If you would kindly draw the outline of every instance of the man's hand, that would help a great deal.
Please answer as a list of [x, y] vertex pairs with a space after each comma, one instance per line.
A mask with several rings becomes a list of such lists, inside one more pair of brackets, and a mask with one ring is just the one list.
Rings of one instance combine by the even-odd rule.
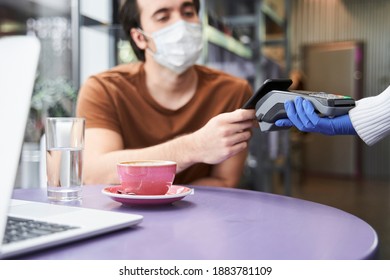
[[247, 110], [239, 109], [233, 112], [220, 114], [213, 118], [203, 127], [191, 135], [194, 147], [192, 148], [195, 155], [195, 161], [210, 164], [217, 164], [235, 155], [244, 150], [248, 147], [248, 141], [251, 136], [251, 128], [254, 127], [255, 114], [255, 110]]

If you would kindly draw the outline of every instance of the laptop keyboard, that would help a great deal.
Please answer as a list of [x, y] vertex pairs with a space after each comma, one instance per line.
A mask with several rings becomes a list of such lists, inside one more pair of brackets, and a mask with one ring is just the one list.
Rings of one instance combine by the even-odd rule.
[[47, 235], [78, 228], [70, 226], [51, 223], [43, 222], [27, 219], [18, 218], [12, 217], [8, 217], [5, 235], [3, 240], [3, 244], [5, 244], [37, 237]]

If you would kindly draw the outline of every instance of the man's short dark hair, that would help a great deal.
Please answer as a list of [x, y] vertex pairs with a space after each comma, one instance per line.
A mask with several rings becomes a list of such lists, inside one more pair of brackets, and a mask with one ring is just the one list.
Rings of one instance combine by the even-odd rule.
[[[138, 48], [138, 47], [130, 35], [130, 30], [133, 28], [141, 28], [140, 21], [140, 11], [138, 5], [137, 0], [125, 0], [124, 4], [121, 7], [119, 14], [119, 18], [122, 25], [124, 31], [129, 40], [135, 54], [138, 59], [145, 62], [145, 54], [144, 50]], [[194, 5], [197, 13], [199, 13], [200, 5], [200, 0], [193, 0]]]

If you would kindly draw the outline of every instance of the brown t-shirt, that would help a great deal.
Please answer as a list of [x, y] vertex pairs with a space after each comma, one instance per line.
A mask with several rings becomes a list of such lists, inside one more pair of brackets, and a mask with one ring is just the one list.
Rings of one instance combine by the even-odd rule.
[[[178, 136], [191, 133], [201, 128], [213, 117], [221, 113], [234, 111], [239, 108], [248, 100], [252, 93], [251, 89], [247, 81], [203, 66], [195, 65], [199, 78], [196, 93], [188, 103], [176, 110], [171, 110], [163, 107], [156, 102], [149, 93], [146, 87], [145, 74], [143, 63], [130, 64], [120, 65], [108, 71], [90, 77], [80, 89], [77, 106], [77, 116], [86, 118], [86, 128], [103, 128], [113, 130], [122, 136], [125, 149], [134, 149], [152, 146], [168, 141]], [[209, 176], [211, 169], [211, 165], [203, 164], [196, 164], [176, 175], [174, 184], [189, 184], [196, 179]]]

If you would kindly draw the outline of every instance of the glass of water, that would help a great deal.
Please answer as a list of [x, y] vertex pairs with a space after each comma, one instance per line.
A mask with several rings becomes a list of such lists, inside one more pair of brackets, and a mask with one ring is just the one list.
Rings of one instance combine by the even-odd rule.
[[61, 202], [68, 201], [81, 200], [81, 193], [83, 177], [83, 152], [84, 146], [85, 118], [47, 118], [45, 134], [46, 140], [46, 161], [47, 183], [47, 194], [49, 200]]

